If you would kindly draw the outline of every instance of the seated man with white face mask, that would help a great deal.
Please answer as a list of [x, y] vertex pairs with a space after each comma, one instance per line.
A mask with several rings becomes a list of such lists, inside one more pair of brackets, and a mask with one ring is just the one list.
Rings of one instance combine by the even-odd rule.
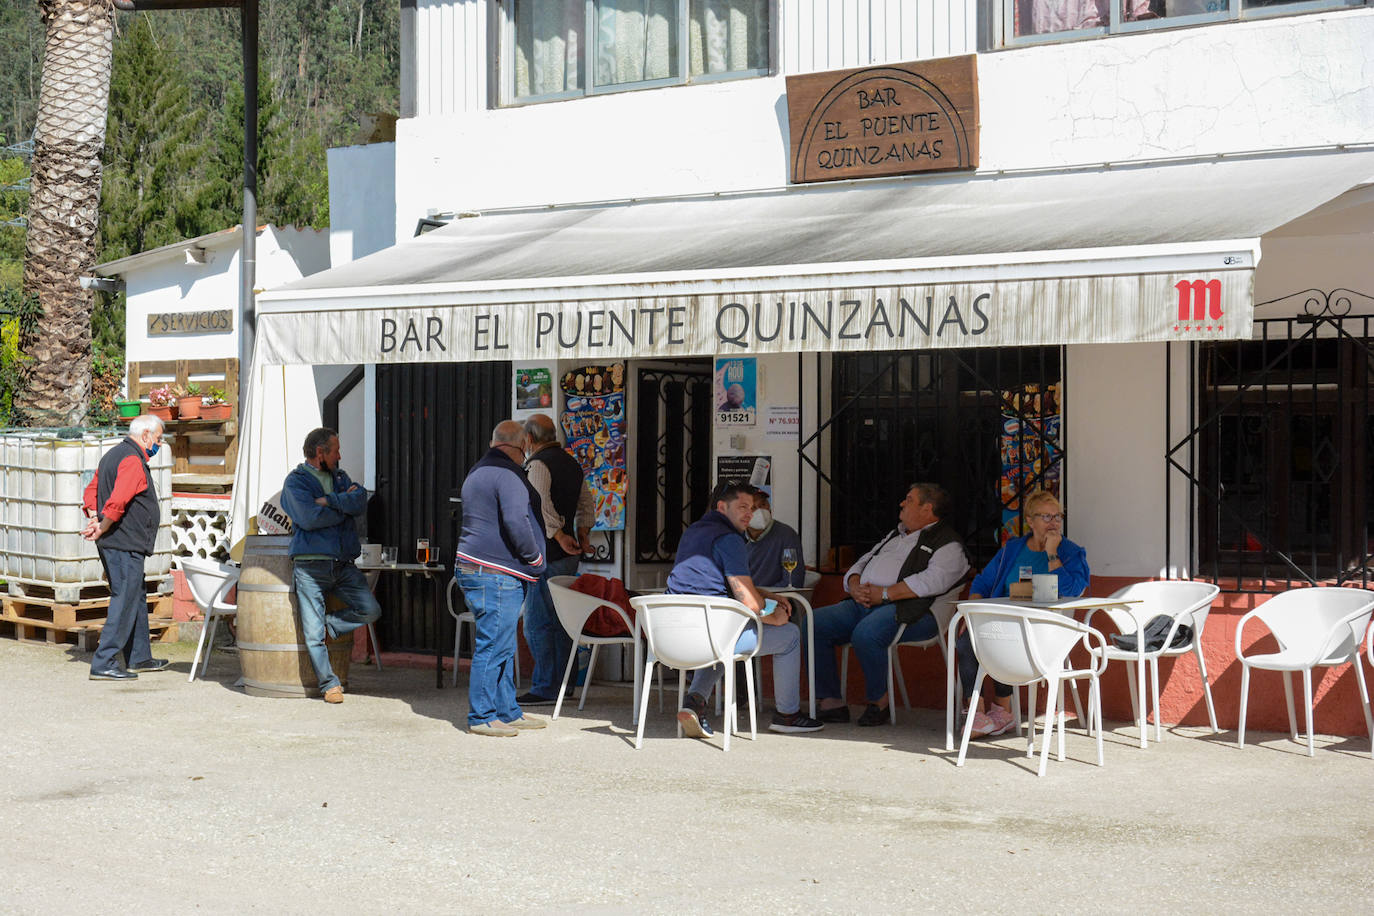
[[[756, 585], [767, 588], [801, 587], [804, 583], [805, 565], [801, 542], [798, 532], [786, 524], [778, 521], [772, 516], [769, 495], [761, 490], [756, 490], [753, 499], [753, 514], [745, 533], [747, 544], [747, 556], [752, 579]], [[782, 552], [788, 548], [794, 549], [797, 564], [789, 576], [782, 566]]]

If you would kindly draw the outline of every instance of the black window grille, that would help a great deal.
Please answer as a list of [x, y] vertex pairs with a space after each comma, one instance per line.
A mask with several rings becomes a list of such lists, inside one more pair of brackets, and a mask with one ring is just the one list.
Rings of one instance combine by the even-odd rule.
[[1059, 492], [1064, 470], [1060, 411], [1064, 354], [1062, 346], [836, 354], [832, 363], [831, 470], [828, 476], [831, 544], [863, 553], [895, 525], [899, 503], [911, 482], [936, 482], [949, 489], [954, 501], [953, 521], [966, 538], [971, 564], [980, 569], [1000, 546], [1003, 528], [1019, 515], [1021, 498], [1041, 486]]
[[1199, 390], [1199, 422], [1187, 437], [1170, 451], [1179, 470], [1186, 445], [1196, 451], [1197, 550], [1200, 571], [1230, 591], [1268, 591], [1305, 583], [1371, 582], [1370, 531], [1374, 518], [1374, 397], [1374, 350], [1371, 345], [1374, 315], [1348, 315], [1351, 297], [1335, 310], [1325, 293], [1322, 300], [1309, 300], [1308, 313], [1297, 317], [1257, 320], [1253, 340], [1198, 345], [1194, 353]]

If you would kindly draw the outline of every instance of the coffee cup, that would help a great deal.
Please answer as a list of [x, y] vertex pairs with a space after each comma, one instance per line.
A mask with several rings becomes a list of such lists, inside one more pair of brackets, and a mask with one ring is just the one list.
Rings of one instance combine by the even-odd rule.
[[1032, 576], [1032, 600], [1037, 603], [1050, 603], [1058, 600], [1058, 577], [1053, 574], [1037, 574]]
[[382, 545], [378, 544], [367, 543], [361, 545], [362, 551], [360, 555], [360, 560], [363, 565], [378, 565], [381, 563], [382, 551]]

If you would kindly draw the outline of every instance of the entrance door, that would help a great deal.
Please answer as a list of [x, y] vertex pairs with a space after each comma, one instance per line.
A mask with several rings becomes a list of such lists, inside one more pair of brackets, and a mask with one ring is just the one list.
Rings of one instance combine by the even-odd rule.
[[661, 586], [670, 568], [683, 530], [705, 512], [712, 483], [712, 364], [709, 358], [665, 362], [636, 362], [631, 365], [635, 399], [632, 436], [635, 444], [627, 538], [631, 548], [626, 576], [633, 587]]

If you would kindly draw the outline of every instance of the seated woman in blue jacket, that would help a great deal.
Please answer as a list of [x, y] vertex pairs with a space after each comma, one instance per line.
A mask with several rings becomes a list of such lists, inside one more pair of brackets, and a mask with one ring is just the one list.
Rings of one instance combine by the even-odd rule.
[[[1064, 516], [1061, 504], [1054, 494], [1044, 490], [1036, 490], [1023, 502], [1023, 530], [1029, 528], [1030, 534], [1008, 540], [970, 586], [969, 600], [1008, 597], [1010, 585], [1033, 575], [1052, 573], [1058, 577], [1058, 595], [1064, 599], [1082, 596], [1089, 583], [1090, 573], [1085, 549], [1062, 536]], [[995, 702], [985, 706], [986, 686], [979, 699], [979, 709], [974, 712], [973, 737], [1001, 735], [1015, 723], [1010, 710], [1012, 687], [989, 680]], [[957, 640], [958, 662], [963, 689], [971, 692], [976, 679], [978, 666], [966, 630]]]

